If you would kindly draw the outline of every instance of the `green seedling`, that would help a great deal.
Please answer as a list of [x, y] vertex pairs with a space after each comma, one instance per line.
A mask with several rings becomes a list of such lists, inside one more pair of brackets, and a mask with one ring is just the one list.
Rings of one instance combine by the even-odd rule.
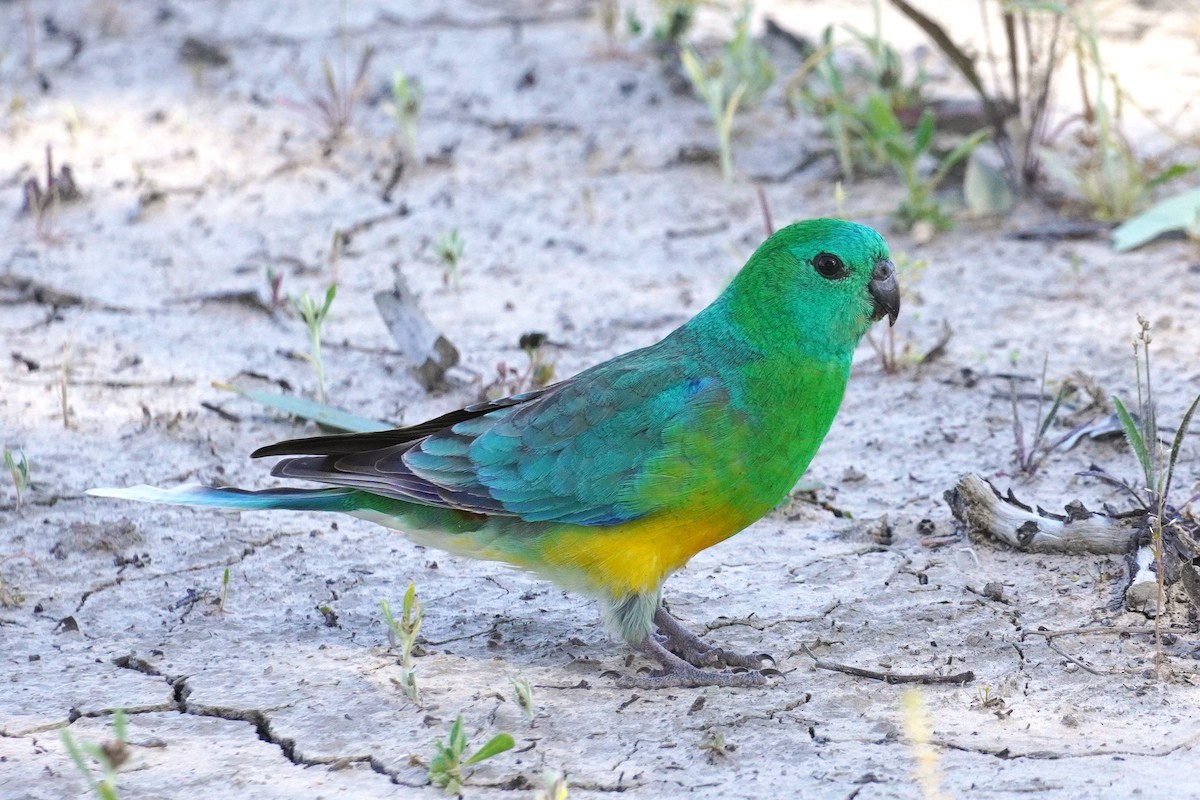
[[1125, 437], [1134, 454], [1141, 472], [1141, 488], [1135, 488], [1124, 482], [1112, 480], [1107, 474], [1095, 475], [1125, 489], [1142, 509], [1161, 518], [1170, 496], [1177, 459], [1192, 418], [1200, 403], [1200, 394], [1195, 398], [1185, 413], [1168, 451], [1163, 449], [1163, 442], [1159, 439], [1151, 373], [1150, 346], [1152, 339], [1150, 323], [1138, 315], [1139, 331], [1133, 343], [1137, 389], [1136, 417], [1119, 397], [1113, 395], [1112, 400]]
[[866, 120], [870, 98], [877, 98], [898, 115], [915, 116], [915, 110], [925, 105], [924, 88], [927, 78], [922, 69], [911, 78], [905, 74], [899, 54], [883, 40], [880, 2], [873, 2], [875, 30], [869, 35], [848, 27], [852, 40], [854, 58], [845, 67], [841, 64], [848, 46], [834, 43], [834, 28], [828, 27], [823, 31], [819, 47], [789, 79], [785, 94], [791, 104], [801, 106], [820, 119], [834, 146], [834, 151], [844, 178], [852, 180], [858, 171], [876, 173], [886, 168], [891, 161], [881, 142], [872, 136]]
[[[1200, 394], [1193, 400], [1185, 413], [1167, 450], [1159, 437], [1151, 371], [1151, 325], [1139, 315], [1139, 329], [1133, 343], [1137, 390], [1136, 417], [1119, 397], [1113, 395], [1112, 399], [1124, 436], [1134, 454], [1141, 472], [1141, 485], [1132, 485], [1095, 466], [1079, 474], [1100, 479], [1125, 491], [1141, 509], [1150, 532], [1157, 579], [1155, 626], [1156, 664], [1162, 664], [1161, 622], [1165, 606], [1167, 575], [1179, 575], [1190, 567], [1200, 553], [1197, 543], [1200, 533], [1195, 524], [1188, 521], [1170, 497], [1178, 458], [1193, 417], [1200, 404]], [[1200, 607], [1200, 592], [1186, 576], [1182, 582], [1193, 602]], [[1185, 509], [1200, 497], [1196, 494], [1182, 504]]]
[[531, 684], [523, 677], [514, 675], [509, 677], [513, 686], [514, 696], [518, 705], [526, 715], [529, 722], [533, 723], [536, 713], [533, 701], [533, 689]]
[[218, 610], [223, 613], [226, 609], [226, 603], [231, 582], [231, 577], [230, 570], [227, 566], [224, 570], [222, 581], [222, 587], [218, 604]]
[[391, 113], [403, 137], [409, 154], [415, 158], [416, 152], [416, 126], [423, 98], [423, 89], [420, 83], [412, 80], [402, 71], [396, 71], [393, 75], [391, 90]]
[[733, 745], [727, 744], [723, 734], [715, 731], [709, 731], [705, 738], [702, 740], [699, 746], [701, 750], [705, 752], [710, 763], [715, 763], [727, 757], [729, 753], [735, 749]]
[[543, 774], [543, 787], [535, 791], [534, 800], [568, 800], [568, 784], [564, 774], [555, 770], [546, 770]]
[[465, 245], [459, 237], [458, 229], [454, 228], [438, 237], [434, 244], [434, 250], [435, 254], [443, 266], [443, 285], [458, 288], [460, 284], [460, 264]]
[[388, 629], [389, 645], [394, 648], [399, 647], [401, 654], [401, 677], [399, 683], [406, 695], [413, 703], [420, 704], [419, 695], [415, 677], [415, 668], [412, 662], [412, 651], [419, 633], [423, 617], [423, 609], [416, 595], [415, 585], [411, 580], [403, 600], [401, 617], [398, 621], [394, 616], [387, 599], [381, 601], [381, 610]]
[[468, 745], [466, 735], [463, 731], [463, 719], [460, 713], [451, 725], [447, 742], [437, 741], [434, 746], [435, 752], [428, 769], [429, 780], [436, 786], [445, 789], [447, 794], [455, 795], [460, 794], [464, 778], [462, 770], [513, 748], [516, 742], [509, 733], [499, 733], [471, 755], [464, 758]]
[[1037, 404], [1035, 418], [1039, 423], [1031, 442], [1027, 445], [1018, 405], [1017, 379], [1010, 379], [1010, 396], [1013, 422], [1014, 450], [1014, 462], [1020, 471], [1030, 477], [1036, 474], [1047, 454], [1063, 441], [1047, 444], [1046, 435], [1057, 416], [1066, 394], [1066, 384], [1061, 385], [1048, 411], [1043, 416], [1043, 406], [1046, 395], [1046, 378], [1048, 363], [1048, 355], [1044, 358], [1041, 380], [1037, 393]]
[[[84, 777], [94, 795], [101, 800], [118, 800], [117, 781], [119, 768], [128, 760], [130, 754], [127, 742], [126, 716], [123, 710], [119, 709], [113, 713], [113, 731], [115, 740], [99, 745], [89, 742], [76, 742], [69, 729], [65, 727], [60, 729], [60, 737], [72, 761], [78, 770]], [[88, 762], [88, 757], [98, 763], [104, 776], [99, 779], [95, 776]]]
[[749, 33], [750, 6], [745, 4], [736, 22], [734, 37], [724, 45], [722, 55], [706, 62], [692, 47], [684, 47], [680, 53], [681, 62], [690, 82], [707, 107], [717, 136], [722, 174], [727, 185], [733, 181], [732, 139], [734, 121], [740, 105], [753, 106], [761, 99], [774, 80], [774, 72], [766, 49], [753, 41]]
[[295, 309], [304, 322], [308, 330], [310, 342], [310, 352], [304, 356], [313, 366], [317, 378], [319, 403], [324, 404], [326, 400], [324, 367], [321, 342], [322, 328], [336, 294], [337, 286], [333, 283], [327, 289], [323, 303], [319, 304], [305, 292], [293, 302]]
[[16, 505], [18, 509], [22, 507], [24, 493], [30, 485], [29, 472], [29, 463], [22, 449], [14, 451], [4, 448], [3, 453], [4, 467], [10, 471], [16, 492]]
[[978, 131], [958, 143], [950, 152], [940, 159], [932, 172], [926, 175], [921, 166], [921, 160], [931, 156], [935, 129], [934, 113], [928, 109], [923, 112], [914, 130], [910, 133], [905, 131], [894, 111], [879, 95], [870, 97], [867, 106], [865, 120], [870, 137], [880, 144], [907, 193], [895, 212], [895, 220], [902, 229], [909, 230], [919, 223], [928, 223], [938, 230], [948, 229], [952, 223], [933, 194], [951, 169], [987, 138], [987, 130]]

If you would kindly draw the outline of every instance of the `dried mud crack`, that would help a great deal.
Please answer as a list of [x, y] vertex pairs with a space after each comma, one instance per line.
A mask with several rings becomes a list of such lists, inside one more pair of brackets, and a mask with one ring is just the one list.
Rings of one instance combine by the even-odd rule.
[[[387, 778], [390, 782], [415, 788], [425, 785], [403, 781], [397, 771], [388, 769], [380, 758], [370, 754], [339, 756], [324, 756], [306, 757], [298, 753], [296, 739], [278, 734], [274, 729], [267, 712], [260, 709], [243, 709], [210, 704], [202, 704], [189, 701], [190, 689], [187, 675], [171, 675], [162, 671], [146, 660], [133, 654], [116, 657], [112, 662], [118, 668], [131, 670], [164, 680], [171, 689], [171, 701], [160, 704], [122, 709], [126, 714], [133, 715], [144, 713], [175, 711], [184, 715], [211, 717], [250, 724], [260, 740], [278, 748], [283, 756], [294, 765], [302, 767], [326, 766], [331, 770], [344, 769], [354, 764], [366, 764], [374, 772]], [[81, 715], [76, 712], [68, 720], [73, 722], [82, 716], [95, 717], [111, 715], [114, 709], [106, 709]]]

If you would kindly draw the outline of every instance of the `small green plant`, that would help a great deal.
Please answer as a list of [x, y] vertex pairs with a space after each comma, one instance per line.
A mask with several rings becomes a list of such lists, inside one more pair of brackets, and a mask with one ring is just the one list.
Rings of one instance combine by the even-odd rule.
[[229, 567], [225, 567], [222, 580], [222, 587], [218, 604], [218, 610], [223, 613], [226, 609], [226, 603], [228, 598], [228, 594], [231, 582], [231, 576]]
[[393, 75], [391, 90], [391, 113], [405, 141], [408, 153], [412, 156], [416, 157], [416, 126], [423, 98], [423, 90], [421, 84], [412, 80], [402, 71], [396, 71]]
[[1002, 713], [1008, 704], [999, 691], [996, 691], [990, 684], [982, 684], [977, 688], [976, 695], [971, 701], [970, 706], [972, 709], [983, 710], [989, 710], [995, 713]]
[[819, 47], [789, 79], [785, 95], [792, 107], [800, 106], [819, 118], [831, 139], [842, 176], [852, 180], [858, 171], [876, 173], [888, 167], [889, 159], [880, 141], [872, 138], [866, 121], [867, 105], [871, 98], [878, 98], [898, 116], [915, 117], [915, 111], [925, 105], [924, 88], [927, 78], [921, 69], [913, 77], [906, 76], [900, 55], [883, 40], [880, 1], [873, 2], [874, 28], [870, 35], [848, 28], [856, 46], [853, 58], [844, 67], [838, 56], [844, 56], [847, 46], [835, 43], [833, 26], [823, 31]]
[[518, 705], [526, 715], [529, 722], [532, 724], [536, 715], [536, 711], [533, 700], [533, 689], [531, 684], [523, 677], [514, 675], [509, 677], [513, 686], [514, 696]]
[[715, 763], [724, 759], [735, 749], [733, 744], [727, 744], [723, 734], [716, 731], [709, 731], [700, 743], [699, 747], [706, 755], [710, 763]]
[[[129, 759], [127, 736], [126, 716], [123, 710], [119, 709], [113, 713], [113, 731], [115, 740], [99, 745], [89, 742], [76, 742], [69, 729], [65, 727], [60, 729], [60, 737], [73, 763], [86, 780], [91, 790], [99, 800], [118, 800], [117, 781], [119, 768]], [[88, 756], [97, 762], [103, 773], [103, 778], [96, 779], [87, 760]]]
[[3, 459], [5, 468], [10, 472], [16, 492], [16, 505], [18, 509], [22, 507], [24, 493], [30, 485], [29, 472], [29, 463], [22, 449], [18, 449], [14, 452], [6, 448], [3, 451]]
[[323, 326], [336, 294], [337, 286], [333, 283], [326, 291], [323, 303], [319, 304], [305, 292], [297, 299], [293, 301], [294, 307], [307, 327], [310, 341], [310, 352], [304, 356], [313, 366], [317, 378], [319, 403], [324, 404], [326, 400], [324, 363], [323, 362], [321, 340]]
[[464, 249], [464, 244], [460, 238], [458, 230], [455, 228], [440, 235], [434, 243], [434, 250], [435, 254], [443, 266], [443, 285], [448, 286], [453, 285], [456, 289], [460, 284], [460, 264]]
[[419, 705], [420, 701], [415, 676], [415, 668], [412, 662], [412, 651], [419, 633], [423, 617], [423, 609], [416, 595], [415, 584], [410, 581], [402, 605], [402, 615], [399, 621], [395, 618], [387, 599], [381, 601], [381, 610], [388, 629], [389, 645], [394, 648], [399, 646], [401, 653], [401, 671], [400, 686], [411, 701]]
[[509, 733], [499, 733], [471, 755], [464, 758], [468, 745], [466, 735], [463, 731], [463, 719], [460, 713], [451, 725], [447, 742], [435, 741], [435, 754], [430, 762], [428, 773], [429, 780], [436, 786], [444, 788], [447, 794], [455, 795], [460, 793], [464, 779], [463, 770], [513, 748], [516, 742]]
[[1061, 384], [1048, 411], [1043, 416], [1043, 406], [1046, 395], [1046, 378], [1048, 363], [1048, 355], [1044, 358], [1041, 380], [1037, 393], [1037, 402], [1035, 416], [1038, 426], [1031, 442], [1026, 445], [1024, 430], [1018, 406], [1017, 378], [1010, 378], [1010, 396], [1013, 422], [1014, 450], [1014, 462], [1020, 471], [1030, 477], [1037, 473], [1046, 455], [1063, 440], [1048, 445], [1045, 437], [1058, 414], [1066, 394], [1067, 384]]
[[[1124, 435], [1142, 472], [1140, 485], [1132, 485], [1095, 466], [1079, 474], [1100, 479], [1125, 491], [1140, 508], [1149, 532], [1157, 579], [1155, 626], [1156, 664], [1162, 664], [1161, 621], [1164, 615], [1168, 575], [1177, 576], [1189, 568], [1200, 555], [1200, 530], [1170, 499], [1178, 457], [1193, 417], [1200, 404], [1200, 395], [1196, 396], [1185, 413], [1167, 450], [1159, 437], [1151, 371], [1151, 327], [1148, 321], [1138, 315], [1139, 330], [1133, 342], [1137, 391], [1136, 416], [1118, 396], [1111, 397]], [[1200, 607], [1200, 588], [1184, 576], [1183, 583], [1193, 603]], [[1182, 504], [1185, 509], [1200, 497], [1195, 495]]]
[[543, 787], [535, 791], [534, 800], [568, 800], [568, 784], [564, 774], [555, 770], [546, 770], [543, 774]]
[[1134, 453], [1141, 471], [1142, 483], [1140, 490], [1134, 489], [1127, 484], [1122, 484], [1142, 508], [1161, 517], [1170, 495], [1177, 459], [1192, 418], [1200, 403], [1200, 394], [1195, 398], [1184, 415], [1169, 449], [1164, 451], [1159, 439], [1151, 373], [1150, 347], [1152, 339], [1150, 322], [1138, 315], [1139, 331], [1133, 342], [1137, 389], [1136, 418], [1119, 397], [1113, 395], [1112, 400], [1125, 437]]
[[722, 55], [707, 62], [691, 47], [684, 47], [680, 53], [681, 63], [694, 89], [707, 105], [717, 137], [722, 174], [727, 185], [732, 182], [733, 174], [732, 145], [733, 125], [739, 106], [754, 106], [770, 87], [774, 79], [774, 72], [766, 49], [752, 40], [749, 33], [750, 5], [744, 4], [735, 24], [735, 36], [724, 45]]
[[952, 168], [987, 138], [988, 131], [980, 130], [959, 142], [949, 153], [937, 160], [937, 166], [928, 174], [922, 167], [922, 160], [931, 158], [935, 129], [935, 119], [932, 110], [925, 109], [912, 133], [905, 131], [894, 111], [880, 95], [874, 95], [868, 101], [864, 118], [869, 138], [879, 144], [906, 190], [906, 195], [895, 212], [895, 221], [903, 230], [909, 230], [919, 223], [927, 223], [937, 230], [947, 230], [952, 223], [935, 197], [935, 191]]

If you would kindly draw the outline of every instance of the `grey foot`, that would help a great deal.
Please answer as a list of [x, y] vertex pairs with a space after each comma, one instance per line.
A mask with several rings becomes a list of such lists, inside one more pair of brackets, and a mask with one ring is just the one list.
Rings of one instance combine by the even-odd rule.
[[767, 683], [767, 676], [758, 671], [727, 671], [705, 670], [674, 654], [657, 641], [656, 637], [649, 634], [634, 648], [659, 663], [662, 669], [648, 675], [626, 675], [618, 678], [618, 686], [625, 688], [660, 689], [665, 688], [689, 688], [709, 686], [740, 687], [760, 687]]
[[773, 667], [776, 661], [768, 654], [745, 654], [712, 645], [690, 631], [669, 613], [661, 604], [655, 611], [653, 619], [661, 635], [659, 641], [663, 647], [695, 667], [723, 666], [730, 667], [740, 667], [756, 670], [760, 669], [764, 662], [770, 662]]

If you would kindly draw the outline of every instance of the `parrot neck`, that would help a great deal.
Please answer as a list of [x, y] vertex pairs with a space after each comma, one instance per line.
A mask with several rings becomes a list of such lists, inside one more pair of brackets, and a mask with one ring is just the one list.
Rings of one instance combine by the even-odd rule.
[[727, 294], [697, 316], [690, 327], [707, 355], [711, 369], [720, 374], [730, 392], [732, 404], [741, 414], [746, 459], [739, 469], [745, 470], [736, 501], [756, 519], [781, 501], [802, 476], [830, 428], [841, 403], [849, 375], [853, 348], [809, 347], [802, 326], [769, 320], [777, 324], [763, 324], [760, 316], [747, 321], [742, 307], [727, 301]]

